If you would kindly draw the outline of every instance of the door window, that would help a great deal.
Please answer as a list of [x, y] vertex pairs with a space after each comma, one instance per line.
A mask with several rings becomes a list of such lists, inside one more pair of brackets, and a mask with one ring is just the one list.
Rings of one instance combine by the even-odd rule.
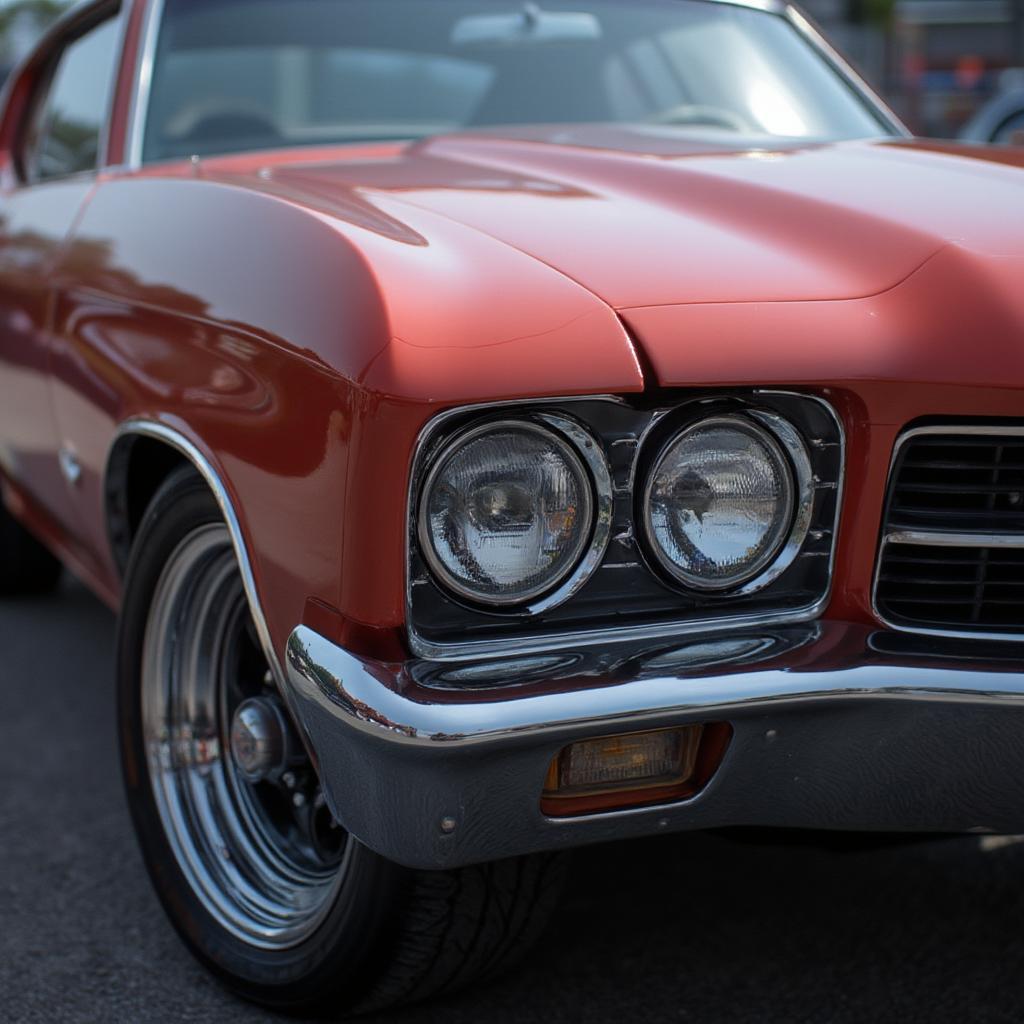
[[45, 181], [96, 170], [112, 97], [120, 36], [119, 19], [115, 13], [68, 43], [56, 58], [49, 80], [32, 117], [22, 163], [24, 172], [29, 181]]

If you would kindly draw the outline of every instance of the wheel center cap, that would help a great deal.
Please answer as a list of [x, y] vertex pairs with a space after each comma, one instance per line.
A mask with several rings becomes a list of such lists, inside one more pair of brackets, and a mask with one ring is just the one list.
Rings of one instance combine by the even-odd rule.
[[259, 697], [248, 699], [238, 706], [233, 716], [230, 734], [231, 755], [238, 770], [250, 782], [261, 781], [285, 769], [286, 749], [286, 727], [282, 712], [271, 699]]

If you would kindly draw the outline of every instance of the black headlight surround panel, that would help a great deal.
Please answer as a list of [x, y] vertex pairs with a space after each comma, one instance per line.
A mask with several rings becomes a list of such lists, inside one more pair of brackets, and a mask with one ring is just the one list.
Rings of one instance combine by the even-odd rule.
[[[713, 391], [665, 397], [656, 402], [611, 398], [581, 399], [475, 408], [439, 417], [422, 438], [412, 470], [409, 533], [408, 620], [410, 644], [417, 655], [435, 658], [557, 647], [562, 638], [617, 630], [629, 634], [699, 631], [745, 622], [766, 623], [810, 619], [821, 612], [829, 593], [843, 469], [844, 446], [841, 426], [833, 409], [816, 396], [774, 391]], [[434, 459], [456, 434], [491, 418], [535, 417], [546, 412], [580, 422], [601, 444], [613, 479], [612, 536], [599, 570], [567, 602], [540, 614], [530, 614], [520, 609], [487, 609], [462, 602], [436, 581], [420, 551], [416, 532], [421, 486]], [[748, 415], [757, 409], [785, 418], [802, 436], [815, 478], [811, 528], [794, 562], [772, 583], [753, 594], [697, 592], [667, 578], [652, 561], [643, 541], [639, 505], [647, 474], [668, 437], [688, 424], [722, 414]]]

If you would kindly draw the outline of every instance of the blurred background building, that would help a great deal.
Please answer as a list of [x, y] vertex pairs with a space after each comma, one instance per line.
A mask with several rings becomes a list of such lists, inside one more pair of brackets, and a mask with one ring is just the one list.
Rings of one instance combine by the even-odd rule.
[[1024, 0], [804, 0], [803, 6], [844, 53], [876, 87], [917, 134], [955, 138], [973, 115], [997, 93], [1024, 89]]
[[[954, 138], [984, 105], [1000, 98], [1008, 100], [1009, 120], [1000, 113], [993, 123], [1007, 127], [1000, 139], [1024, 145], [1024, 130], [1017, 130], [1014, 94], [1021, 97], [1020, 129], [1024, 129], [1024, 0], [802, 0], [802, 5], [836, 45], [876, 87], [917, 134]], [[59, 12], [70, 6], [70, 0], [0, 0], [0, 73], [5, 75]]]

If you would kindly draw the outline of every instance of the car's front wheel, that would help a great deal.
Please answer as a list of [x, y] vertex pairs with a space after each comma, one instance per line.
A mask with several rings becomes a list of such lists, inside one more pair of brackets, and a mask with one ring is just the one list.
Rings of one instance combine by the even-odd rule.
[[445, 873], [409, 872], [372, 853], [335, 823], [323, 800], [316, 773], [278, 695], [254, 629], [230, 537], [214, 499], [199, 476], [185, 469], [169, 478], [152, 503], [135, 544], [127, 578], [118, 643], [119, 726], [126, 788], [144, 858], [167, 914], [196, 956], [243, 996], [285, 1011], [342, 1013], [376, 1008], [457, 988], [492, 971], [529, 946], [556, 899], [561, 865], [554, 858], [532, 857]]

